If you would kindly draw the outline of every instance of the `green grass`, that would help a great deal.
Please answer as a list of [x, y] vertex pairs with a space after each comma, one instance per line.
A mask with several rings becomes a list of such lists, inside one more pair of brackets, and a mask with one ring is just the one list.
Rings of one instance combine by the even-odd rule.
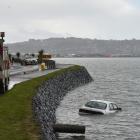
[[79, 66], [75, 65], [68, 68], [62, 69], [51, 73], [45, 76], [43, 76], [29, 80], [25, 82], [23, 82], [14, 86], [15, 87], [3, 95], [0, 96], [0, 140], [39, 140], [40, 138], [40, 128], [33, 118], [32, 105], [32, 98], [35, 94], [35, 91], [39, 86], [42, 82], [68, 71], [75, 71], [81, 68], [81, 66]]

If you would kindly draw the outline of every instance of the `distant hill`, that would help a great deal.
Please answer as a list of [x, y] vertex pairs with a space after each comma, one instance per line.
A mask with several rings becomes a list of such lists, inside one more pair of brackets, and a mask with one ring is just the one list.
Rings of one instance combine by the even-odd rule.
[[63, 57], [108, 57], [115, 57], [119, 56], [124, 57], [124, 56], [135, 57], [140, 56], [140, 40], [134, 40], [136, 39], [130, 40], [103, 40], [89, 39], [75, 38], [72, 37], [68, 38], [52, 38], [41, 40], [30, 39], [29, 41], [22, 42], [10, 44], [6, 44], [9, 48], [9, 52], [12, 53], [20, 52], [21, 53], [38, 53], [38, 51], [42, 49], [46, 52], [50, 53], [58, 57], [60, 56]]

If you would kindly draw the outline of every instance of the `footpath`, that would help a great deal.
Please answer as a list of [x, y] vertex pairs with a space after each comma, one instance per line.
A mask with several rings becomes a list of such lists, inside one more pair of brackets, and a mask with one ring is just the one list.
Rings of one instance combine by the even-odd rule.
[[33, 78], [38, 77], [45, 75], [47, 75], [47, 74], [60, 69], [69, 67], [70, 66], [74, 66], [71, 64], [56, 64], [56, 68], [54, 69], [48, 69], [42, 70], [44, 71], [39, 70], [39, 66], [38, 65], [34, 66], [26, 66], [21, 69], [12, 70], [10, 73], [10, 78], [9, 89], [11, 89], [15, 84], [25, 81], [29, 80]]

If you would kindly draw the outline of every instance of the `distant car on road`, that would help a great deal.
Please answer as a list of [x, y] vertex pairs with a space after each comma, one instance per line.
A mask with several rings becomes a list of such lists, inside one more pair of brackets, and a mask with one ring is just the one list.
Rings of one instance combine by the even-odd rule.
[[37, 65], [38, 64], [38, 60], [35, 58], [29, 58], [27, 59], [23, 59], [21, 63], [23, 64], [21, 65]]
[[114, 113], [118, 111], [123, 110], [121, 108], [116, 105], [116, 103], [107, 101], [99, 100], [91, 100], [89, 101], [79, 109], [79, 114], [105, 114]]

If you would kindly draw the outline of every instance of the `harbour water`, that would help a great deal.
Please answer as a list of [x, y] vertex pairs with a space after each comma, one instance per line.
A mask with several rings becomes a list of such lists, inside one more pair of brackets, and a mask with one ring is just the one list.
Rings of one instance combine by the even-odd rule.
[[[70, 92], [65, 96], [56, 112], [57, 123], [81, 124], [86, 126], [86, 131], [85, 135], [67, 134], [59, 134], [59, 140], [140, 140], [140, 133], [139, 135], [140, 129], [140, 58], [57, 58], [56, 61], [57, 63], [76, 64], [85, 66], [93, 78], [94, 82], [78, 88]], [[109, 115], [86, 115], [82, 116], [78, 114], [78, 109], [87, 101], [92, 99], [96, 99], [107, 100], [115, 102], [123, 108], [121, 112]]]

